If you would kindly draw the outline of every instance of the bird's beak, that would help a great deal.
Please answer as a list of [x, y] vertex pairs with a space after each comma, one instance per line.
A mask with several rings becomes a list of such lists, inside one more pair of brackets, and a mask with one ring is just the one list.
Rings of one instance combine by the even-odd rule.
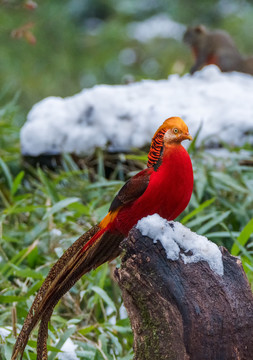
[[192, 140], [194, 139], [192, 137], [189, 133], [188, 131], [187, 133], [183, 134], [182, 133], [183, 140], [186, 140], [187, 139], [191, 141]]

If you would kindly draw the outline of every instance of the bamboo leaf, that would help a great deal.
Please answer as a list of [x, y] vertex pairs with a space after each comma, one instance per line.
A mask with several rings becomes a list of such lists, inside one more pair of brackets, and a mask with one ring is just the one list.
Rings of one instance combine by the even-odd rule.
[[44, 220], [48, 218], [54, 214], [58, 212], [62, 209], [67, 207], [69, 205], [76, 202], [80, 201], [80, 199], [76, 197], [72, 197], [74, 198], [67, 198], [62, 200], [58, 202], [54, 205], [53, 205], [51, 209], [47, 211], [47, 213], [43, 216], [42, 220]]
[[244, 187], [240, 184], [231, 176], [222, 172], [212, 172], [212, 177], [218, 180], [222, 183], [228, 186], [228, 188], [231, 188], [239, 192], [243, 193], [247, 193], [248, 191], [248, 189]]
[[114, 303], [104, 290], [97, 286], [92, 286], [91, 289], [92, 290], [96, 293], [103, 299], [105, 303], [113, 309], [113, 311], [116, 311], [116, 308]]
[[199, 207], [195, 209], [190, 213], [185, 216], [181, 221], [182, 225], [183, 224], [187, 223], [190, 218], [191, 220], [191, 218], [199, 213], [209, 206], [215, 201], [215, 197], [212, 198], [202, 203]]
[[27, 278], [28, 277], [35, 279], [43, 279], [43, 275], [39, 272], [37, 272], [34, 270], [28, 268], [24, 269], [20, 269], [14, 265], [12, 264], [9, 265], [14, 268], [13, 274], [16, 276]]
[[21, 171], [15, 178], [12, 184], [11, 191], [12, 196], [15, 195], [15, 194], [20, 186], [25, 173], [23, 172], [25, 171]]
[[13, 183], [12, 176], [8, 167], [1, 157], [0, 158], [0, 167], [1, 167], [4, 174], [6, 178], [9, 188], [10, 189], [12, 189]]
[[187, 221], [187, 226], [190, 228], [198, 226], [204, 223], [210, 219], [211, 219], [215, 218], [218, 214], [218, 212], [217, 211], [213, 211], [213, 212], [205, 214], [206, 215], [200, 215], [188, 222]]
[[2, 304], [7, 303], [18, 302], [25, 301], [26, 299], [26, 297], [24, 296], [6, 295], [0, 295], [0, 303]]
[[13, 206], [8, 208], [4, 210], [4, 214], [8, 215], [13, 214], [17, 214], [24, 213], [28, 212], [29, 213], [34, 211], [38, 209], [43, 209], [46, 207], [43, 205], [29, 205], [21, 207], [15, 205]]
[[205, 224], [200, 228], [198, 230], [198, 234], [204, 234], [210, 229], [218, 224], [220, 224], [223, 220], [227, 218], [231, 212], [232, 211], [227, 211], [221, 214], [222, 215], [216, 216], [216, 217]]
[[29, 247], [21, 250], [11, 258], [11, 260], [2, 267], [1, 272], [5, 277], [8, 277], [13, 271], [12, 264], [16, 265], [17, 266], [27, 257], [34, 248], [38, 245], [39, 241], [37, 240], [35, 240]]
[[[238, 242], [241, 246], [245, 246], [248, 240], [253, 232], [253, 217], [243, 229], [237, 239]], [[234, 243], [233, 247], [232, 245], [231, 254], [234, 255], [238, 255], [240, 251], [240, 249], [237, 243]]]
[[51, 182], [43, 171], [39, 168], [38, 170], [38, 174], [41, 181], [45, 187], [45, 189], [46, 191], [53, 203], [56, 203], [58, 200], [59, 202], [59, 196], [57, 191], [56, 190], [55, 185]]
[[89, 333], [98, 327], [96, 326], [98, 325], [90, 325], [92, 326], [88, 326], [77, 331], [82, 335], [85, 335]]
[[203, 126], [203, 121], [202, 121], [196, 133], [193, 137], [193, 139], [190, 144], [188, 148], [188, 153], [190, 154], [194, 152], [196, 147], [196, 142], [198, 138], [200, 133]]

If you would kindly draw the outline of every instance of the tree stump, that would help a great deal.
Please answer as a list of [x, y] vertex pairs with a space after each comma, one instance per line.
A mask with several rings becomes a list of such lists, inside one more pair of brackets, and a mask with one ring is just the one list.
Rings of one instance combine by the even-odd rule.
[[115, 275], [122, 292], [124, 303], [129, 315], [134, 336], [134, 360], [253, 360], [253, 296], [247, 279], [239, 259], [230, 255], [226, 249], [221, 246], [224, 270], [224, 275], [220, 276], [211, 270], [207, 262], [203, 261], [186, 265], [181, 258], [175, 261], [168, 260], [165, 252], [160, 242], [154, 244], [152, 239], [141, 234], [135, 227], [122, 245], [124, 252], [121, 268], [116, 270]]

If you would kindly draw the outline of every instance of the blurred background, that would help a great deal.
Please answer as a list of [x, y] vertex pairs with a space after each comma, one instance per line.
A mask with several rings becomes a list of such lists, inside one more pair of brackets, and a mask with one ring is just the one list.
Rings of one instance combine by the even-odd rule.
[[[54, 171], [30, 166], [25, 167], [20, 154], [19, 132], [32, 105], [48, 96], [70, 96], [97, 84], [122, 84], [143, 79], [163, 79], [174, 73], [182, 75], [188, 72], [194, 61], [190, 50], [182, 41], [182, 35], [188, 25], [204, 24], [211, 29], [224, 29], [230, 34], [243, 54], [253, 54], [253, 1], [205, 0], [52, 0], [34, 1], [0, 0], [0, 228], [0, 359], [10, 360], [15, 337], [22, 325], [36, 293], [52, 265], [77, 238], [105, 215], [113, 197], [127, 178], [146, 165], [147, 151], [138, 152], [133, 155], [109, 155], [98, 149], [88, 165], [84, 164], [81, 169], [68, 154], [63, 155], [62, 166]], [[223, 144], [226, 154], [207, 152], [204, 147], [196, 148], [194, 141], [189, 150], [193, 162], [195, 179], [194, 192], [189, 206], [179, 219], [182, 223], [220, 245], [224, 245], [235, 255], [240, 255], [249, 280], [253, 285], [253, 185], [252, 146], [233, 147], [229, 144]], [[114, 263], [102, 266], [81, 279], [62, 300], [53, 314], [49, 331], [50, 359], [129, 360], [133, 358], [131, 328], [122, 301], [120, 292], [113, 279]], [[24, 359], [36, 360], [36, 341], [37, 335], [35, 331], [24, 355]], [[251, 154], [251, 160], [245, 162], [246, 152]], [[70, 351], [65, 358], [59, 349]], [[110, 174], [105, 173], [110, 166]]]
[[188, 71], [193, 62], [190, 51], [182, 42], [181, 36], [185, 26], [203, 24], [210, 28], [220, 28], [229, 32], [242, 53], [253, 54], [253, 48], [251, 36], [253, 29], [253, 8], [250, 1], [238, 1], [214, 0], [196, 1], [142, 0], [138, 1], [124, 0], [117, 1], [111, 0], [47, 0], [34, 2], [30, 1], [1, 0], [0, 23], [0, 70], [1, 94], [5, 93], [12, 97], [15, 92], [20, 92], [19, 105], [26, 111], [35, 103], [47, 96], [70, 96], [85, 88], [100, 84], [120, 84], [128, 81], [144, 79], [162, 79], [173, 73], [183, 74]]

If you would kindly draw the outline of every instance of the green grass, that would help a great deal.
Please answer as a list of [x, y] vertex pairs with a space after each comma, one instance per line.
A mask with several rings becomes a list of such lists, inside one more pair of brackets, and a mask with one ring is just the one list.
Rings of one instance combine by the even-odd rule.
[[[56, 172], [39, 169], [25, 169], [20, 158], [19, 143], [19, 125], [23, 122], [14, 101], [0, 109], [1, 144], [0, 153], [0, 319], [1, 327], [10, 327], [14, 332], [20, 329], [37, 291], [52, 265], [79, 235], [103, 218], [114, 195], [123, 183], [114, 179], [108, 180], [103, 177], [103, 152], [98, 152], [98, 166], [96, 171], [92, 170], [92, 183], [90, 179], [90, 169], [80, 170], [67, 154], [64, 158], [63, 167]], [[249, 280], [253, 285], [253, 243], [252, 239], [253, 223], [253, 167], [240, 165], [239, 160], [231, 156], [230, 160], [214, 156], [202, 149], [197, 149], [193, 145], [190, 150], [194, 165], [195, 181], [194, 193], [189, 206], [180, 218], [182, 223], [220, 245], [226, 246], [235, 255], [240, 255]], [[76, 354], [80, 359], [107, 360], [116, 359], [122, 360], [132, 359], [132, 335], [128, 318], [122, 308], [122, 301], [120, 291], [113, 280], [112, 273], [118, 260], [110, 264], [106, 264], [82, 278], [60, 302], [57, 306], [52, 317], [49, 333], [49, 360], [56, 359], [59, 351], [68, 337], [77, 345]], [[0, 345], [0, 359], [9, 359], [15, 339], [12, 331]], [[24, 359], [36, 359], [36, 331], [34, 331], [25, 352]], [[145, 154], [127, 157], [144, 163], [146, 158]], [[232, 155], [236, 152], [229, 150]]]

